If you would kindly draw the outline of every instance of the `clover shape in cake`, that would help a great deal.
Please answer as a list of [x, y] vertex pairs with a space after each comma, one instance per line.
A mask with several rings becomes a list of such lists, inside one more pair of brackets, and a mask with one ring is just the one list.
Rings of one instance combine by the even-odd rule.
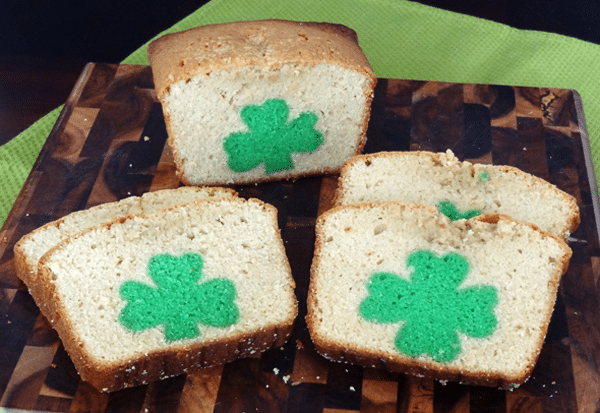
[[122, 284], [119, 291], [121, 297], [128, 302], [117, 318], [124, 327], [134, 332], [139, 332], [163, 325], [165, 338], [169, 342], [198, 337], [200, 333], [198, 324], [222, 328], [235, 324], [239, 317], [239, 311], [235, 303], [236, 292], [234, 283], [230, 279], [216, 278], [199, 283], [203, 275], [203, 259], [201, 255], [193, 253], [187, 253], [178, 257], [168, 254], [160, 254], [151, 258], [148, 265], [149, 276], [157, 287], [139, 281], [128, 281]]
[[439, 211], [446, 216], [452, 221], [463, 219], [469, 219], [482, 214], [481, 210], [470, 209], [462, 213], [455, 204], [446, 200], [444, 200], [439, 202], [436, 206]]
[[312, 152], [320, 147], [324, 139], [322, 134], [314, 128], [318, 117], [312, 112], [304, 112], [288, 123], [289, 107], [283, 99], [269, 99], [261, 105], [249, 105], [244, 107], [240, 114], [243, 121], [249, 128], [250, 132], [236, 132], [229, 135], [223, 141], [224, 149], [228, 155], [228, 167], [235, 172], [243, 172], [251, 170], [264, 163], [266, 173], [270, 174], [275, 172], [294, 169], [294, 165], [291, 154]]
[[415, 251], [407, 259], [407, 266], [414, 268], [409, 281], [391, 272], [379, 272], [372, 275], [366, 285], [369, 295], [361, 302], [359, 310], [361, 316], [368, 321], [379, 323], [397, 323], [402, 322], [394, 343], [397, 350], [410, 357], [426, 355], [439, 362], [451, 362], [461, 353], [461, 346], [459, 333], [476, 338], [485, 338], [495, 331], [498, 322], [493, 311], [498, 302], [496, 288], [489, 285], [477, 285], [460, 288], [469, 271], [469, 262], [458, 253], [449, 253], [440, 257], [430, 251]]

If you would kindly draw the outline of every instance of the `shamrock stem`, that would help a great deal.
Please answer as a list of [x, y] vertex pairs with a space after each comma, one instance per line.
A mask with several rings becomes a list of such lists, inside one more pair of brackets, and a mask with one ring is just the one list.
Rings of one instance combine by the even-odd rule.
[[274, 157], [267, 160], [265, 164], [266, 173], [269, 174], [285, 170], [293, 169], [294, 166], [292, 158], [290, 154], [283, 154], [278, 157]]

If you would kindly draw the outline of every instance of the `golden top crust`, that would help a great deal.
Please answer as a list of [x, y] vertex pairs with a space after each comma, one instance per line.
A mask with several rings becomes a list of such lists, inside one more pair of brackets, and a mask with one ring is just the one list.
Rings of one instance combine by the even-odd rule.
[[[449, 380], [463, 383], [511, 389], [519, 386], [530, 376], [535, 365], [549, 325], [561, 277], [567, 270], [572, 252], [564, 240], [540, 229], [533, 224], [515, 220], [505, 215], [495, 213], [483, 214], [472, 219], [452, 222], [431, 206], [392, 201], [383, 203], [375, 202], [337, 206], [318, 216], [315, 229], [316, 235], [314, 259], [311, 267], [306, 320], [316, 350], [327, 359], [433, 378], [444, 381]], [[499, 296], [510, 296], [509, 290], [522, 295], [524, 302], [532, 300], [541, 307], [535, 310], [538, 321], [525, 317], [528, 324], [530, 353], [516, 364], [502, 357], [491, 356], [493, 347], [485, 347], [484, 352], [468, 361], [451, 364], [444, 364], [384, 351], [378, 335], [359, 336], [366, 327], [361, 321], [357, 324], [351, 315], [357, 309], [353, 306], [363, 298], [356, 286], [366, 281], [365, 275], [372, 274], [369, 270], [349, 268], [358, 261], [345, 256], [349, 243], [338, 242], [346, 237], [352, 240], [352, 257], [361, 257], [367, 252], [371, 256], [374, 244], [378, 246], [375, 254], [381, 261], [398, 258], [393, 255], [399, 250], [403, 253], [415, 251], [407, 246], [404, 235], [411, 233], [431, 244], [444, 244], [454, 251], [462, 251], [462, 245], [489, 244], [479, 236], [486, 233], [495, 236], [503, 243], [510, 243], [517, 239], [520, 246], [527, 244], [532, 248], [531, 257], [542, 251], [553, 253], [544, 258], [554, 263], [548, 269], [548, 273], [535, 274], [524, 270], [518, 277], [511, 272], [502, 282], [502, 273], [508, 274], [506, 263], [511, 261], [510, 254], [500, 253], [488, 262], [489, 251], [482, 253], [470, 248], [469, 258], [482, 264], [479, 268], [487, 267], [487, 277], [501, 285]], [[375, 228], [392, 216], [406, 225], [385, 243], [364, 237], [368, 233], [373, 235]], [[496, 345], [508, 344], [509, 354], [516, 348], [524, 350], [524, 336], [510, 333], [510, 329], [505, 329], [494, 338]], [[514, 310], [517, 301], [508, 300], [510, 304], [496, 310], [499, 318], [514, 320], [508, 309]], [[339, 330], [347, 333], [348, 340], [339, 341], [340, 334], [331, 334], [331, 319], [345, 326]], [[540, 281], [539, 286], [548, 286], [536, 291], [544, 294], [532, 299], [534, 280]], [[336, 300], [333, 293], [351, 296], [350, 300]], [[426, 227], [432, 231], [418, 234], [418, 229]], [[453, 235], [447, 238], [443, 235], [450, 227]], [[336, 266], [330, 265], [332, 257], [339, 258]], [[345, 283], [336, 284], [335, 280], [343, 278]], [[489, 351], [490, 357], [481, 356]], [[367, 330], [371, 333], [384, 330]], [[358, 258], [365, 264], [365, 258]]]
[[[554, 199], [562, 205], [564, 213], [564, 226], [556, 226], [560, 231], [552, 229], [552, 225], [541, 229], [549, 230], [564, 238], [575, 231], [581, 223], [580, 212], [577, 199], [568, 193], [560, 189], [555, 185], [537, 176], [528, 173], [518, 168], [507, 165], [493, 165], [473, 164], [467, 161], [460, 161], [451, 151], [445, 152], [413, 151], [387, 151], [354, 156], [342, 164], [337, 189], [334, 200], [334, 205], [347, 204], [352, 181], [358, 177], [364, 181], [365, 177], [354, 172], [363, 164], [369, 166], [377, 160], [394, 160], [401, 161], [410, 157], [415, 158], [431, 159], [434, 165], [443, 166], [461, 166], [474, 173], [475, 167], [484, 168], [488, 171], [494, 170], [500, 173], [506, 178], [513, 177], [519, 179], [520, 186], [514, 188], [514, 194], [531, 192], [544, 193], [550, 198]], [[522, 222], [522, 217], [514, 217]], [[399, 162], [396, 167], [402, 170]], [[399, 198], [398, 201], [407, 201]], [[369, 200], [375, 200], [372, 196]], [[541, 221], [536, 221], [539, 225]]]
[[[245, 199], [233, 197], [227, 198], [202, 199], [168, 207], [153, 215], [132, 214], [116, 217], [95, 227], [89, 228], [57, 244], [40, 259], [38, 284], [41, 286], [31, 293], [41, 311], [59, 335], [65, 348], [82, 379], [102, 392], [110, 392], [193, 371], [203, 368], [226, 363], [241, 357], [247, 357], [274, 347], [281, 347], [290, 336], [298, 310], [298, 305], [294, 292], [295, 284], [285, 254], [285, 250], [277, 224], [277, 209], [273, 206], [255, 198]], [[142, 220], [155, 227], [174, 213], [178, 216], [180, 211], [195, 211], [202, 215], [202, 208], [210, 209], [211, 205], [221, 211], [229, 209], [231, 214], [239, 214], [239, 217], [260, 212], [272, 227], [273, 240], [278, 248], [269, 250], [283, 260], [289, 302], [286, 315], [276, 319], [270, 318], [273, 310], [264, 313], [264, 324], [255, 329], [244, 331], [230, 331], [219, 339], [190, 341], [176, 346], [148, 346], [146, 351], [132, 352], [125, 358], [110, 360], [99, 358], [92, 345], [81, 335], [82, 329], [90, 328], [89, 323], [84, 325], [68, 309], [65, 289], [59, 289], [59, 285], [66, 286], [60, 267], [57, 275], [51, 265], [61, 261], [60, 253], [71, 246], [85, 245], [85, 238], [90, 236], [96, 239], [110, 236], [111, 227], [125, 225], [130, 221]], [[133, 254], [133, 246], [128, 244], [127, 249]]]
[[202, 26], [176, 33], [164, 35], [149, 44], [147, 52], [152, 67], [156, 91], [159, 97], [167, 91], [170, 84], [191, 78], [200, 74], [209, 75], [214, 71], [246, 66], [276, 67], [286, 63], [312, 65], [323, 63], [333, 64], [363, 72], [368, 76], [376, 78], [367, 59], [362, 52], [355, 31], [345, 26], [331, 23], [297, 22], [281, 20], [261, 20], [257, 21], [236, 22]]

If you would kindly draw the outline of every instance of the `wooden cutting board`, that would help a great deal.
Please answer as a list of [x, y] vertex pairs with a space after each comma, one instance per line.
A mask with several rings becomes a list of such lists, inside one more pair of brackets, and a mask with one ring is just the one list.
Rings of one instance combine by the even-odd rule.
[[583, 223], [568, 241], [574, 252], [571, 264], [561, 283], [558, 299], [544, 347], [530, 381], [512, 392], [437, 381], [378, 370], [328, 362], [315, 352], [304, 322], [316, 215], [328, 208], [337, 183], [334, 176], [234, 187], [243, 197], [257, 197], [278, 207], [279, 221], [296, 284], [300, 310], [294, 334], [286, 346], [222, 366], [110, 394], [100, 394], [79, 378], [59, 339], [15, 274], [12, 246], [25, 233], [73, 211], [149, 191], [178, 186], [160, 105], [154, 92], [150, 69], [144, 66], [89, 64], [84, 70], [0, 234], [0, 406], [26, 410], [68, 412], [378, 412], [596, 412], [600, 407], [600, 294], [598, 284], [600, 252], [586, 157], [589, 149], [579, 95], [571, 90], [378, 79], [365, 152], [388, 150], [452, 150], [462, 160], [515, 166], [549, 181], [578, 199]]

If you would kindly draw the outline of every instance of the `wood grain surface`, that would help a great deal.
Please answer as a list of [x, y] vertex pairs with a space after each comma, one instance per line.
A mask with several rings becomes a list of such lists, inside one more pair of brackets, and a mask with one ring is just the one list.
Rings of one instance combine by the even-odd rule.
[[600, 250], [584, 150], [586, 142], [581, 115], [576, 109], [577, 95], [571, 90], [378, 79], [365, 152], [388, 150], [419, 150], [444, 151], [449, 148], [462, 160], [515, 166], [549, 181], [577, 198], [581, 211], [582, 225], [568, 240], [574, 254], [568, 271], [563, 278], [549, 331], [536, 368], [527, 383], [513, 391], [460, 385], [327, 361], [315, 352], [304, 322], [309, 273], [314, 243], [314, 223], [318, 214], [330, 207], [337, 177], [330, 176], [234, 187], [242, 196], [259, 198], [279, 208], [279, 223], [296, 283], [300, 310], [294, 333], [288, 344], [253, 358], [110, 394], [101, 394], [80, 379], [56, 334], [15, 274], [12, 247], [22, 235], [69, 212], [149, 191], [178, 186], [161, 109], [154, 92], [150, 68], [142, 66], [87, 64], [0, 234], [0, 406], [9, 409], [61, 412], [324, 412], [448, 412], [596, 412], [600, 410]]

